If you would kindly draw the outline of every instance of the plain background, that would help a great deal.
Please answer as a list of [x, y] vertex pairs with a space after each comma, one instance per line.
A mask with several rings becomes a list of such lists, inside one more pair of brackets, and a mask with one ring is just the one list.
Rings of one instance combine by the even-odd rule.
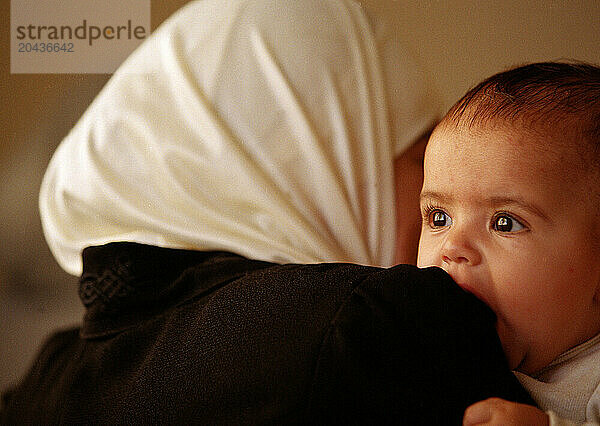
[[[0, 390], [15, 381], [27, 368], [44, 338], [54, 329], [78, 323], [84, 313], [77, 296], [77, 279], [66, 274], [57, 266], [44, 241], [37, 209], [38, 190], [46, 166], [54, 149], [75, 123], [110, 76], [93, 74], [84, 75], [10, 74], [9, 30], [10, 0], [0, 0], [0, 51], [0, 97], [2, 104], [0, 121]], [[406, 47], [429, 74], [446, 109], [469, 88], [487, 76], [515, 65], [542, 60], [575, 59], [600, 64], [600, 0], [456, 0], [450, 1], [418, 0], [362, 0], [369, 7], [383, 7], [393, 14], [397, 27], [405, 35]], [[152, 0], [152, 29], [156, 26], [187, 1], [181, 0]]]

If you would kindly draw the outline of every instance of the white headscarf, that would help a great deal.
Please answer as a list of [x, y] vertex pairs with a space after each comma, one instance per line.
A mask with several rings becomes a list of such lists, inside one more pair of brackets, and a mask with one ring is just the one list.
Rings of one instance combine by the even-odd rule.
[[67, 272], [77, 275], [82, 271], [81, 252], [85, 247], [117, 241], [130, 241], [166, 247], [205, 250], [226, 250], [258, 260], [306, 263], [340, 261], [386, 266], [393, 264], [396, 225], [392, 160], [432, 123], [438, 111], [421, 76], [383, 16], [367, 16], [359, 4], [349, 0], [203, 0], [190, 3], [170, 18], [125, 61], [59, 147], [48, 168], [41, 188], [40, 207], [45, 236], [56, 259]]

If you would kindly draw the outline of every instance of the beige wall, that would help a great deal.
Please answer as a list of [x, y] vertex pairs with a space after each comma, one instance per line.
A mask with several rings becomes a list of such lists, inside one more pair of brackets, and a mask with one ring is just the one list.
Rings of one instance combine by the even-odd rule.
[[[1, 48], [0, 69], [1, 128], [0, 139], [0, 389], [20, 375], [30, 361], [42, 338], [51, 330], [58, 326], [77, 322], [82, 312], [76, 294], [76, 279], [65, 274], [56, 266], [43, 240], [37, 212], [37, 192], [43, 171], [55, 146], [73, 125], [108, 77], [103, 75], [10, 75], [9, 70], [8, 32], [9, 0], [1, 0], [0, 5]], [[470, 0], [438, 1], [362, 0], [369, 7], [384, 7], [395, 16], [397, 27], [405, 36], [407, 47], [430, 72], [446, 107], [482, 78], [515, 64], [533, 61], [570, 58], [600, 63], [600, 0], [557, 1], [553, 0]], [[186, 1], [182, 0], [163, 1], [152, 0], [152, 28]]]
[[468, 0], [436, 1], [430, 0], [405, 2], [400, 0], [387, 1], [398, 6], [393, 13], [397, 16], [398, 28], [405, 34], [410, 50], [421, 58], [422, 62], [432, 74], [447, 108], [453, 103], [469, 88], [481, 80], [508, 67], [528, 62], [564, 59], [576, 59], [600, 64], [600, 0]]

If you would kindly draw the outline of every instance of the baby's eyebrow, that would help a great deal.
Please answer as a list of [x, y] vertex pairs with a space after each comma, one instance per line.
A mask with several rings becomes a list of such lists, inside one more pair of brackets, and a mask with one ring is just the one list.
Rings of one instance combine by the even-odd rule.
[[421, 192], [420, 197], [420, 201], [422, 202], [426, 200], [436, 201], [437, 202], [444, 203], [448, 203], [451, 201], [451, 197], [445, 194], [439, 192], [431, 191], [424, 191], [426, 192]]
[[499, 196], [487, 198], [491, 206], [508, 206], [513, 205], [522, 208], [543, 219], [550, 221], [550, 219], [541, 208], [533, 204], [528, 202], [521, 197], [517, 196]]
[[[523, 209], [547, 221], [551, 221], [550, 217], [539, 207], [527, 201], [518, 195], [512, 196], [494, 196], [483, 199], [479, 204], [490, 206], [496, 208], [504, 206], [515, 206]], [[426, 191], [421, 193], [420, 198], [420, 203], [429, 202], [434, 202], [446, 205], [450, 204], [454, 201], [453, 197], [448, 194], [434, 191]]]

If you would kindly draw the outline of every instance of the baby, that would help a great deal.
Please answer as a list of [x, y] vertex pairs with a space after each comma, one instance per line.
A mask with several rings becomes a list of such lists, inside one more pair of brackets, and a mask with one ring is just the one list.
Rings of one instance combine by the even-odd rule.
[[473, 404], [465, 413], [464, 424], [546, 424], [557, 425], [600, 421], [600, 187], [600, 67], [578, 63], [539, 63], [525, 66], [495, 75], [470, 90], [448, 113], [433, 132], [426, 150], [421, 205], [423, 220], [418, 259], [419, 267], [438, 266], [447, 271], [460, 286], [489, 305], [497, 315], [497, 330], [510, 366], [544, 412], [534, 407], [493, 399]]

